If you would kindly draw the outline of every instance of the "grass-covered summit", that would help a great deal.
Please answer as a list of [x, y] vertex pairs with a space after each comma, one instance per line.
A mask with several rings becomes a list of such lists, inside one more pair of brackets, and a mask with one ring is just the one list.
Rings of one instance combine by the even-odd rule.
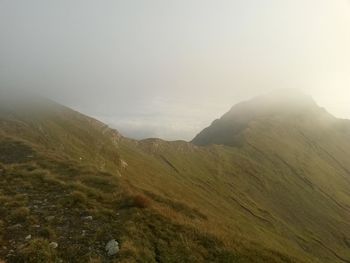
[[282, 117], [287, 121], [293, 121], [294, 117], [302, 115], [318, 114], [323, 111], [310, 96], [308, 96], [297, 90], [289, 89], [277, 90], [268, 94], [256, 97], [250, 100], [239, 103], [233, 107], [219, 119], [215, 120], [211, 125], [199, 133], [192, 141], [195, 145], [204, 145], [217, 144], [233, 146], [237, 146], [242, 143], [242, 137], [245, 130], [246, 129], [255, 122], [266, 120], [274, 116], [278, 116]]
[[[199, 134], [191, 143], [181, 141], [171, 142], [155, 139], [137, 141], [126, 138], [99, 122], [55, 103], [43, 100], [27, 107], [0, 107], [0, 259], [10, 262], [330, 262], [350, 262], [350, 165], [348, 161], [350, 154], [350, 121], [337, 119], [315, 104], [313, 100], [297, 92], [284, 91], [270, 94], [236, 105], [219, 120]], [[120, 244], [120, 252], [114, 256], [108, 256], [104, 246], [113, 238]]]

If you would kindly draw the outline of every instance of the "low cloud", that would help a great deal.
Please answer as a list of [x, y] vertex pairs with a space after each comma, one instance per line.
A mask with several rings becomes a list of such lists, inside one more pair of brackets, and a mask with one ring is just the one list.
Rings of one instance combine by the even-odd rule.
[[339, 117], [350, 118], [350, 48], [350, 29], [349, 0], [332, 1], [304, 0], [277, 1], [273, 0], [231, 1], [192, 0], [166, 1], [105, 1], [64, 0], [60, 1], [33, 0], [29, 1], [0, 1], [0, 86], [36, 92], [84, 113], [98, 118], [121, 130], [125, 135], [136, 138], [155, 137], [190, 140], [198, 132], [224, 113], [235, 103], [278, 88], [298, 88], [312, 95], [318, 103]]

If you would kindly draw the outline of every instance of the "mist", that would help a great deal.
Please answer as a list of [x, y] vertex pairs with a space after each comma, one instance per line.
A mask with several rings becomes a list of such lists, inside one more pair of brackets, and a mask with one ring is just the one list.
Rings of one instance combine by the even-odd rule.
[[331, 113], [340, 118], [350, 118], [350, 3], [346, 0], [298, 0], [198, 1], [86, 1], [0, 0], [0, 86], [10, 90], [14, 89], [42, 95], [103, 121], [130, 137], [137, 138], [158, 137], [170, 140], [181, 139], [190, 140], [198, 132], [239, 102], [272, 90], [296, 88], [310, 95]]

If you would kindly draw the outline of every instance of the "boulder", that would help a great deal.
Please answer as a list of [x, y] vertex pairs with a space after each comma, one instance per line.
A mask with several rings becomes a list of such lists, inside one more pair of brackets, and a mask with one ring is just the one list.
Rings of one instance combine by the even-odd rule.
[[116, 240], [112, 239], [114, 240], [110, 240], [106, 245], [105, 249], [107, 253], [108, 256], [112, 256], [117, 254], [119, 251], [119, 244]]

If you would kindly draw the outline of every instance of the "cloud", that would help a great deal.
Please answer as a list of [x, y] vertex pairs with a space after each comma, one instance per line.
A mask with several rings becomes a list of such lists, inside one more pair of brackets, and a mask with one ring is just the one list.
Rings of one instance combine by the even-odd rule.
[[[155, 97], [150, 103], [143, 107], [143, 113], [135, 111], [133, 114], [110, 116], [106, 115], [94, 116], [96, 118], [119, 130], [122, 134], [135, 139], [140, 139], [153, 137], [171, 140], [181, 139], [184, 140], [191, 140], [197, 132], [209, 124], [216, 115], [222, 112], [222, 109], [214, 111], [209, 108], [205, 109], [205, 107], [198, 107], [194, 104], [188, 104], [177, 101], [173, 101], [159, 97]], [[226, 107], [225, 111], [229, 109]]]
[[31, 1], [0, 1], [0, 86], [35, 91], [92, 116], [105, 120], [132, 137], [160, 137], [170, 139], [190, 139], [199, 131], [225, 112], [234, 104], [240, 101], [277, 88], [299, 88], [313, 95], [318, 102], [340, 117], [350, 117], [349, 101], [350, 73], [350, 21], [348, 1], [297, 0], [293, 1], [258, 0], [240, 1], [181, 0], [177, 1], [117, 1], [56, 1], [35, 0]]

